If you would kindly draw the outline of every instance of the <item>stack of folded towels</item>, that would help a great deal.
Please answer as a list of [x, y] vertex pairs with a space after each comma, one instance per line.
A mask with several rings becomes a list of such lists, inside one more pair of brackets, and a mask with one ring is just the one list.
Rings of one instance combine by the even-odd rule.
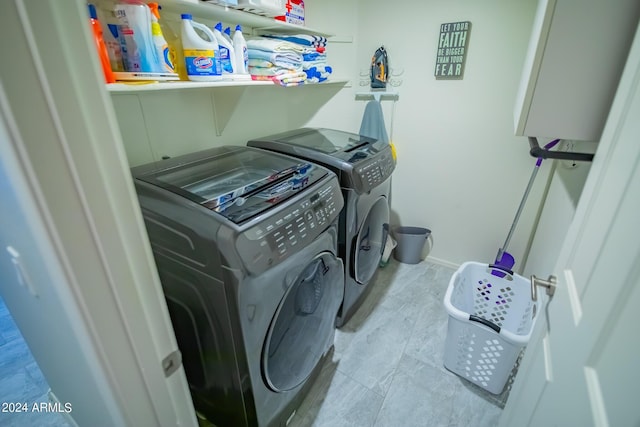
[[325, 82], [333, 70], [327, 63], [325, 50], [327, 41], [326, 37], [300, 34], [302, 35], [266, 35], [262, 37], [249, 39], [247, 43], [249, 60], [248, 67], [253, 80], [271, 80], [278, 84], [285, 86], [291, 86], [309, 83]]

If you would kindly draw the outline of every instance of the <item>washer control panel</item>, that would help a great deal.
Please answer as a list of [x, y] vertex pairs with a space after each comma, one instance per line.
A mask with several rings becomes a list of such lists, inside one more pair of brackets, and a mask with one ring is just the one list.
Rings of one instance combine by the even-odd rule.
[[367, 192], [384, 182], [392, 173], [395, 168], [395, 163], [390, 149], [380, 152], [380, 153], [371, 160], [358, 165], [354, 168], [356, 179], [357, 190], [361, 193]]
[[250, 272], [256, 274], [276, 264], [292, 254], [297, 252], [323, 232], [339, 214], [343, 206], [343, 199], [337, 179], [333, 176], [329, 182], [325, 182], [319, 190], [310, 192], [307, 196], [275, 214], [267, 216], [264, 221], [240, 234], [236, 242], [237, 249], [245, 264]]

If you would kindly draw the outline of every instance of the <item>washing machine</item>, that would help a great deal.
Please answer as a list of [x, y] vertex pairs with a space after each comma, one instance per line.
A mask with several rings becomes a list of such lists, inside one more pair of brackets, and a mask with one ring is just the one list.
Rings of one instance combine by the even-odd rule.
[[247, 147], [221, 147], [133, 168], [132, 172], [139, 201], [196, 410], [216, 426], [283, 426], [290, 420], [332, 347], [335, 331], [335, 318], [343, 299], [343, 263], [337, 255], [337, 219], [344, 204], [337, 178], [329, 169], [298, 159]]
[[391, 177], [395, 167], [395, 161], [389, 144], [348, 132], [323, 128], [303, 128], [287, 132], [251, 140], [247, 145], [275, 152], [283, 153], [327, 167], [338, 175], [345, 205], [339, 219], [339, 257], [343, 260], [345, 267], [345, 286], [344, 299], [336, 320], [336, 326], [341, 327], [349, 320], [365, 299], [372, 285], [386, 242], [389, 230], [390, 212]]

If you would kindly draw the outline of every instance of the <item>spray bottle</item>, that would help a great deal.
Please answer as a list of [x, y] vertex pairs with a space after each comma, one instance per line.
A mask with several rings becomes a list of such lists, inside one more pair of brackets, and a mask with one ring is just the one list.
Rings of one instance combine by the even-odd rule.
[[115, 83], [115, 77], [111, 68], [107, 49], [103, 37], [103, 32], [100, 23], [97, 18], [96, 8], [92, 3], [88, 5], [91, 26], [96, 46], [99, 56], [104, 76], [106, 83]]
[[169, 46], [163, 35], [159, 22], [160, 17], [159, 12], [159, 7], [158, 3], [152, 2], [147, 4], [151, 12], [151, 30], [154, 44], [165, 72], [174, 73], [175, 71], [173, 60], [170, 53]]
[[[196, 81], [216, 81], [221, 80], [221, 68], [219, 60], [219, 48], [215, 36], [211, 30], [203, 24], [192, 21], [192, 14], [182, 14], [182, 28], [181, 37], [186, 69], [189, 80]], [[205, 35], [206, 39], [201, 37], [196, 31], [197, 28]]]
[[246, 41], [243, 35], [241, 25], [237, 25], [235, 32], [233, 36], [233, 45], [235, 52], [235, 61], [236, 66], [235, 69], [237, 74], [244, 75], [248, 75], [248, 53]]

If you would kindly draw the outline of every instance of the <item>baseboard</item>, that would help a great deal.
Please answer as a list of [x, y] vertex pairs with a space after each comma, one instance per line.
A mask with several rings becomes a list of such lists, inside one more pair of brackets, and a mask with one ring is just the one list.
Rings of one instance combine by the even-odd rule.
[[445, 260], [437, 258], [431, 256], [427, 256], [425, 260], [432, 263], [437, 264], [457, 270], [459, 268], [460, 264], [458, 264]]

